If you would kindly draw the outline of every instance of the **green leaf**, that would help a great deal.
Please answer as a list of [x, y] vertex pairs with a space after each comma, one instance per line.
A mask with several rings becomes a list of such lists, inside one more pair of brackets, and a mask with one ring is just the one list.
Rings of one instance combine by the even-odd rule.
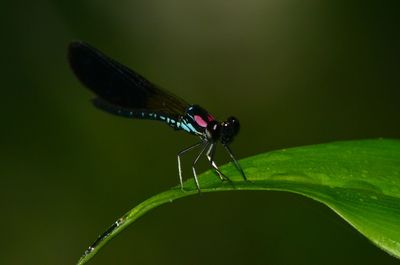
[[[274, 190], [294, 192], [308, 197], [325, 204], [376, 245], [396, 257], [400, 259], [400, 140], [368, 140], [340, 142], [295, 148], [265, 153], [244, 159], [240, 162], [246, 174], [250, 181], [245, 183], [233, 165], [226, 165], [221, 168], [232, 180], [232, 182], [221, 182], [214, 172], [209, 171], [199, 176], [202, 192], [208, 192], [238, 190]], [[116, 222], [88, 249], [77, 264], [84, 264], [89, 260], [111, 239], [144, 214], [152, 209], [180, 198], [198, 193], [192, 179], [185, 183], [185, 193], [178, 187], [154, 196], [135, 207]]]

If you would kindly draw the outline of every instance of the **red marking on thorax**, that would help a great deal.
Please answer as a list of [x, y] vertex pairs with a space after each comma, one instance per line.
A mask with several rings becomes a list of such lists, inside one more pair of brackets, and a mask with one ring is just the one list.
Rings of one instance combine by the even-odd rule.
[[208, 114], [207, 117], [209, 122], [216, 120], [215, 119], [212, 115]]
[[197, 124], [202, 127], [207, 127], [207, 122], [205, 121], [204, 120], [201, 116], [197, 115], [194, 115], [194, 119]]

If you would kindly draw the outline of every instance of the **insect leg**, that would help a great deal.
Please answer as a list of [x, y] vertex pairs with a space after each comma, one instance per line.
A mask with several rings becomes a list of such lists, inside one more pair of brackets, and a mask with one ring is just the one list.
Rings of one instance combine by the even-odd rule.
[[216, 148], [216, 144], [214, 143], [212, 143], [206, 154], [207, 158], [209, 161], [212, 167], [217, 173], [221, 181], [230, 181], [230, 179], [222, 173], [217, 165], [214, 160], [214, 157]]
[[228, 145], [223, 145], [226, 150], [234, 163], [235, 166], [242, 176], [245, 181], [247, 181], [247, 179], [240, 165], [234, 156], [231, 150]]
[[181, 165], [181, 156], [191, 150], [195, 148], [200, 146], [204, 142], [200, 142], [188, 147], [181, 151], [177, 154], [178, 168], [179, 178], [182, 191], [183, 189], [183, 181]]
[[203, 147], [198, 155], [194, 161], [192, 165], [192, 169], [196, 185], [197, 188], [200, 194], [201, 191], [197, 175], [195, 168], [195, 166], [199, 159], [206, 149], [208, 147], [209, 143], [207, 142], [206, 141]]

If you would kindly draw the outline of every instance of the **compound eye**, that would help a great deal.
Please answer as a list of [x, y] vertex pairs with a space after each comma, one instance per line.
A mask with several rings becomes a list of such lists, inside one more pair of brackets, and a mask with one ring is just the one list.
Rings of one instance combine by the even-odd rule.
[[240, 124], [237, 118], [231, 116], [231, 117], [228, 118], [227, 121], [228, 126], [232, 128], [231, 129], [234, 135], [235, 135], [239, 132], [240, 128]]
[[232, 142], [234, 138], [234, 136], [238, 134], [240, 127], [239, 121], [234, 117], [229, 117], [226, 121], [222, 123], [221, 134], [221, 143], [224, 144], [228, 144]]

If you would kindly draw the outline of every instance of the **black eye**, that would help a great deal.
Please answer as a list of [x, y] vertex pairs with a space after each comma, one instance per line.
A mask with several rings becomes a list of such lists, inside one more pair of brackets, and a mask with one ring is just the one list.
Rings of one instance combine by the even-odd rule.
[[227, 119], [227, 123], [229, 127], [230, 126], [233, 133], [235, 135], [239, 132], [240, 128], [240, 125], [238, 119], [234, 117], [230, 117]]
[[234, 138], [234, 136], [238, 134], [240, 127], [239, 121], [234, 117], [229, 117], [226, 121], [222, 123], [221, 134], [221, 143], [224, 144], [228, 144], [232, 142]]

